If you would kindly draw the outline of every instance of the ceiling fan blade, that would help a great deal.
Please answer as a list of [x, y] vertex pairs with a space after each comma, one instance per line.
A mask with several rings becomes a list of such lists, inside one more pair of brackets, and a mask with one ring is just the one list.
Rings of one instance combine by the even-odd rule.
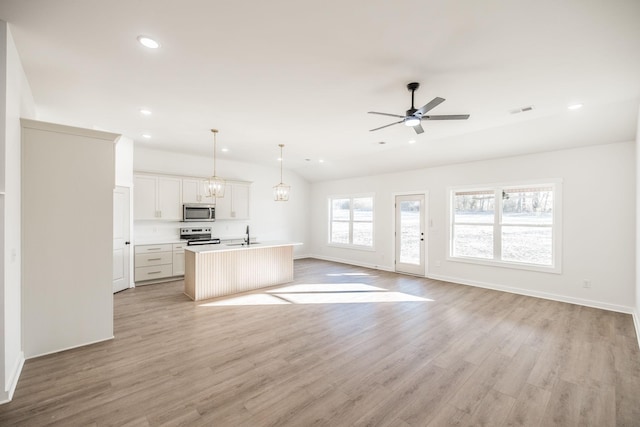
[[467, 119], [471, 116], [467, 114], [465, 115], [435, 115], [423, 116], [422, 119], [425, 120], [465, 120]]
[[422, 124], [417, 124], [419, 125], [413, 126], [413, 128], [417, 134], [420, 134], [424, 132], [424, 130], [421, 125]]
[[405, 121], [403, 120], [396, 122], [383, 126], [373, 129], [369, 130], [371, 131], [374, 131], [382, 129], [396, 124], [402, 123]]
[[445, 99], [438, 97], [437, 97], [416, 111], [418, 112], [422, 115], [439, 105], [441, 103], [445, 101]]
[[375, 114], [387, 116], [400, 118], [404, 118], [406, 116], [401, 115], [391, 114], [387, 113], [377, 112], [370, 111], [369, 114]]

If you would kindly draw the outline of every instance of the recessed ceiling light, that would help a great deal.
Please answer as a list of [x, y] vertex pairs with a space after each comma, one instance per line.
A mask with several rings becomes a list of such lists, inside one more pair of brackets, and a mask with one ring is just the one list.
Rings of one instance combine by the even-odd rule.
[[280, 157], [276, 159], [278, 160], [276, 161], [280, 161], [280, 163], [283, 159]]
[[583, 104], [582, 104], [576, 103], [578, 104], [573, 104], [568, 106], [568, 109], [572, 110], [576, 110], [582, 108], [583, 106]]
[[416, 143], [416, 140], [412, 139], [408, 141], [409, 144], [413, 144]]
[[324, 163], [324, 160], [322, 159], [317, 160], [320, 162], [318, 163]]
[[149, 134], [142, 134], [142, 137], [146, 139], [150, 139], [151, 137], [151, 135]]
[[229, 150], [229, 149], [225, 147], [220, 150], [223, 152], [228, 152]]
[[147, 36], [145, 36], [141, 35], [137, 37], [137, 40], [144, 46], [151, 49], [156, 49], [160, 47], [159, 43], [153, 39]]
[[139, 110], [142, 115], [146, 115], [147, 116], [152, 114], [152, 112], [150, 110], [146, 109], [141, 109]]

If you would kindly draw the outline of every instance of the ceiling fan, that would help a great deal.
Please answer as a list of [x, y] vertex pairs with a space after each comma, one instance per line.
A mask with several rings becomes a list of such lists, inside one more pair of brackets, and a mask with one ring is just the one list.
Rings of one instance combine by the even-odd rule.
[[467, 114], [463, 115], [424, 115], [426, 113], [445, 101], [445, 99], [437, 97], [417, 110], [414, 106], [414, 93], [419, 87], [419, 83], [415, 82], [411, 83], [407, 84], [407, 88], [411, 93], [412, 104], [410, 109], [406, 111], [406, 115], [400, 115], [370, 111], [369, 114], [375, 114], [400, 118], [402, 118], [402, 120], [370, 130], [370, 131], [374, 131], [388, 127], [397, 124], [402, 123], [413, 128], [418, 135], [424, 132], [424, 131], [421, 125], [421, 120], [465, 120], [471, 117]]

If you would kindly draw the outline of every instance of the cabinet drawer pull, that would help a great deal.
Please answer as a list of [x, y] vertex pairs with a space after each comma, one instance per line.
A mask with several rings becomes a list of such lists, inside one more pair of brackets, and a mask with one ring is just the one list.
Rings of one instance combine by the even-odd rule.
[[148, 274], [159, 274], [162, 272], [160, 271], [155, 271], [151, 272], [146, 273]]
[[160, 250], [163, 248], [147, 248], [147, 251], [155, 251]]
[[161, 258], [149, 258], [148, 261], [157, 261], [161, 260]]

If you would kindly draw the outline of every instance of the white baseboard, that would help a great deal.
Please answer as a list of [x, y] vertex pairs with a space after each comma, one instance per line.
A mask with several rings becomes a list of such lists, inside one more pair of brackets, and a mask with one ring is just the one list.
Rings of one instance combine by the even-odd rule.
[[378, 270], [393, 272], [394, 270], [392, 267], [386, 266], [377, 265], [366, 263], [355, 262], [355, 261], [317, 255], [309, 255], [308, 257], [322, 260], [340, 263], [362, 267], [367, 268]]
[[580, 298], [573, 297], [550, 293], [512, 287], [483, 282], [469, 280], [452, 277], [437, 275], [428, 275], [427, 278], [438, 280], [459, 284], [501, 291], [551, 300], [602, 309], [610, 311], [632, 314], [635, 312], [634, 307], [614, 304]]
[[7, 379], [6, 384], [6, 390], [2, 390], [2, 393], [0, 393], [0, 405], [11, 401], [13, 397], [17, 384], [25, 362], [24, 353], [20, 352], [14, 364], [14, 368]]
[[85, 343], [69, 347], [63, 348], [48, 352], [34, 355], [30, 355], [27, 359], [27, 360], [36, 358], [65, 351], [94, 344], [114, 339], [114, 335], [106, 338]]

